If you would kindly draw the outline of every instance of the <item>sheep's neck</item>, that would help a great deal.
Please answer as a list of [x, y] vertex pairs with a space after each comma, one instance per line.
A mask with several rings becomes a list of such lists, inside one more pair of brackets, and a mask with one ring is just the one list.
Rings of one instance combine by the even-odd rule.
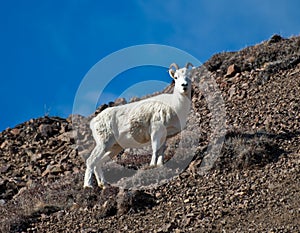
[[180, 92], [175, 89], [173, 95], [176, 96], [176, 101], [177, 99], [179, 104], [180, 103], [186, 104], [191, 102], [191, 91], [190, 91], [185, 94], [180, 93]]
[[176, 110], [176, 112], [178, 112], [180, 116], [180, 118], [185, 119], [188, 115], [190, 111], [191, 103], [191, 93], [190, 91], [185, 94], [183, 94], [178, 91], [174, 90], [174, 92], [173, 94], [175, 98], [173, 100], [173, 106]]

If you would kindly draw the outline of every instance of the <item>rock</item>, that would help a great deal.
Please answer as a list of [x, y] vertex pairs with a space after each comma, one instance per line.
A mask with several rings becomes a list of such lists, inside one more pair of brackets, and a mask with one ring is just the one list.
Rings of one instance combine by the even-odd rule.
[[156, 194], [155, 192], [155, 197], [157, 198], [161, 198], [162, 197], [162, 193], [161, 192], [157, 192]]
[[41, 124], [38, 128], [40, 133], [43, 137], [47, 137], [52, 135], [54, 131], [52, 125], [46, 124]]
[[15, 136], [19, 134], [20, 134], [20, 129], [16, 128], [12, 129], [11, 129], [10, 133], [14, 135]]
[[132, 103], [130, 102], [135, 102], [140, 100], [140, 98], [138, 97], [132, 97], [129, 102]]
[[185, 203], [190, 203], [191, 200], [188, 198], [183, 201]]
[[6, 201], [4, 199], [0, 199], [0, 207], [2, 205], [3, 207], [6, 203]]
[[8, 147], [9, 142], [8, 144], [8, 141], [5, 141], [1, 144], [0, 149], [4, 149], [7, 145]]
[[276, 34], [272, 36], [268, 42], [270, 44], [279, 42], [283, 40], [283, 39], [280, 35]]
[[54, 174], [62, 173], [64, 171], [62, 166], [59, 164], [55, 164], [57, 165], [48, 165], [44, 172], [42, 173], [42, 177], [44, 177], [50, 174], [56, 175]]
[[11, 168], [11, 164], [6, 164], [8, 165], [4, 165], [0, 167], [0, 173], [5, 173]]
[[240, 69], [234, 64], [233, 64], [229, 66], [227, 70], [227, 72], [225, 76], [226, 77], [232, 77], [240, 71]]
[[114, 106], [123, 105], [127, 103], [126, 99], [124, 98], [117, 98], [114, 102]]
[[74, 131], [65, 132], [61, 134], [56, 138], [59, 140], [61, 140], [66, 142], [70, 142], [74, 143], [74, 140], [78, 138], [78, 131], [72, 130]]

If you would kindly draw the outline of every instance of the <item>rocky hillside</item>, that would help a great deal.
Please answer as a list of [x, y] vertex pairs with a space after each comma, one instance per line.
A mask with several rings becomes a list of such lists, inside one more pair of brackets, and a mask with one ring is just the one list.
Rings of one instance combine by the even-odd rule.
[[[200, 130], [196, 152], [192, 161], [186, 170], [169, 182], [157, 187], [134, 191], [110, 187], [104, 190], [97, 189], [89, 190], [83, 189], [84, 160], [94, 146], [87, 124], [90, 119], [79, 116], [71, 116], [67, 119], [56, 117], [46, 117], [30, 120], [0, 133], [0, 232], [205, 232], [300, 232], [300, 92], [300, 37], [285, 39], [276, 35], [264, 42], [237, 52], [226, 52], [215, 55], [202, 66], [197, 69], [193, 91], [193, 111], [188, 122], [195, 122]], [[223, 126], [225, 139], [217, 159], [209, 170], [202, 172], [203, 162], [210, 155], [209, 144], [215, 134], [212, 123], [219, 106], [215, 105], [211, 106], [206, 95], [208, 89], [217, 96], [221, 97], [224, 105], [226, 122]], [[150, 158], [146, 152], [127, 151], [113, 159], [122, 165], [134, 169], [144, 169]], [[169, 160], [175, 152], [179, 137], [169, 140], [167, 151]], [[102, 111], [106, 106], [101, 106], [96, 112]], [[123, 103], [119, 100], [111, 105]]]

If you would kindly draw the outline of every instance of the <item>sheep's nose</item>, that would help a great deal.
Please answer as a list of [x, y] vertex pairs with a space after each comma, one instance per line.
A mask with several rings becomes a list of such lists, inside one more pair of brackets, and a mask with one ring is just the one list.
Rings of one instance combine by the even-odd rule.
[[187, 87], [188, 85], [188, 83], [183, 83], [181, 84], [183, 87]]

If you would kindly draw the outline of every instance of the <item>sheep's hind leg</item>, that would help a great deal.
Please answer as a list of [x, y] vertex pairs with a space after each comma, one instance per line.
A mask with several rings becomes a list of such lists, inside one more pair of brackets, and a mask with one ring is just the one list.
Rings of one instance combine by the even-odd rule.
[[103, 164], [104, 164], [106, 159], [109, 159], [110, 152], [106, 152], [103, 157], [99, 158], [99, 161], [97, 161], [95, 166], [94, 168], [94, 172], [97, 182], [98, 186], [101, 188], [105, 188], [106, 182], [104, 178], [104, 174], [102, 168]]
[[97, 162], [96, 160], [96, 165], [94, 168], [94, 173], [99, 187], [103, 188], [107, 185], [102, 168], [105, 163], [106, 162], [122, 151], [123, 148], [116, 143], [110, 148], [108, 150], [102, 157], [101, 156]]
[[92, 176], [94, 172], [97, 162], [101, 157], [101, 156], [103, 153], [103, 147], [100, 145], [96, 145], [96, 146], [93, 150], [90, 156], [89, 157], [86, 162], [86, 168], [84, 180], [84, 187], [92, 188]]

